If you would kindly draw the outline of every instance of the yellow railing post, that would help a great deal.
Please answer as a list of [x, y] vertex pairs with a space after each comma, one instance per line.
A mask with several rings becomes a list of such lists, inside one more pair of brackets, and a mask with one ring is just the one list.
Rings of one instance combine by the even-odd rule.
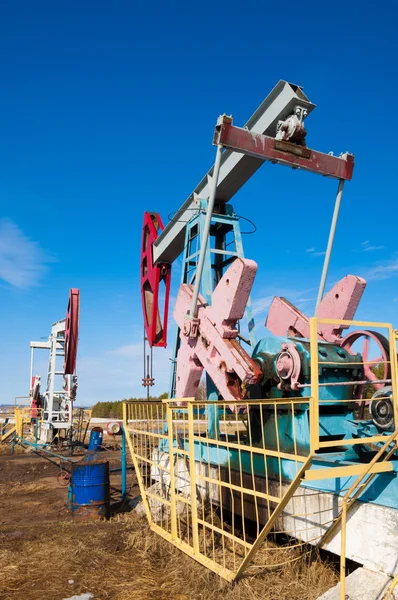
[[318, 349], [318, 323], [316, 318], [313, 316], [310, 320], [310, 356], [311, 378], [310, 418], [310, 451], [312, 455], [319, 448], [319, 372]]
[[[137, 479], [139, 486], [142, 499], [149, 525], [152, 523], [152, 516], [147, 497], [145, 487], [137, 458], [132, 440], [129, 432], [127, 427], [125, 431], [125, 436], [133, 462], [134, 467]], [[128, 422], [129, 412], [126, 406], [126, 422]]]
[[197, 503], [196, 475], [195, 466], [195, 447], [194, 443], [193, 402], [189, 400], [188, 405], [188, 425], [189, 447], [189, 461], [190, 483], [191, 504], [192, 528], [193, 548], [194, 554], [199, 554], [199, 537], [198, 526]]
[[395, 600], [396, 597], [395, 594], [393, 595], [395, 589], [398, 584], [398, 572], [392, 580], [383, 599], [384, 600]]
[[[389, 328], [389, 339], [390, 361], [391, 378], [392, 394], [393, 408], [394, 412], [394, 417], [395, 429], [398, 429], [398, 375], [397, 352], [396, 348], [397, 342], [398, 331], [393, 331], [391, 326]], [[396, 442], [398, 446], [398, 439]]]
[[20, 429], [20, 419], [19, 408], [15, 408], [14, 414], [15, 418], [16, 432], [18, 437], [22, 437]]
[[168, 402], [166, 410], [168, 433], [169, 454], [170, 474], [170, 499], [171, 507], [170, 505], [171, 519], [171, 535], [173, 540], [178, 539], [177, 528], [176, 503], [175, 480], [175, 458], [173, 434], [173, 415], [172, 413], [173, 409]]
[[347, 496], [345, 496], [342, 501], [341, 524], [341, 543], [340, 566], [340, 600], [345, 600], [345, 586], [346, 564], [346, 536], [347, 514]]

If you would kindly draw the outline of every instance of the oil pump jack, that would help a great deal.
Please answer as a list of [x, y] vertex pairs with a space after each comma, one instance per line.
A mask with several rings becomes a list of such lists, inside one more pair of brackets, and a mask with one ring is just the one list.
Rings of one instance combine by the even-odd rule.
[[[376, 565], [387, 573], [395, 573], [398, 520], [398, 480], [390, 474], [398, 471], [395, 453], [398, 421], [396, 335], [391, 325], [372, 321], [374, 328], [353, 320], [366, 286], [364, 278], [349, 273], [325, 295], [325, 287], [344, 184], [353, 178], [354, 156], [347, 152], [337, 156], [307, 148], [304, 121], [315, 108], [300, 87], [281, 80], [242, 128], [234, 126], [232, 117], [223, 114], [216, 123], [213, 142], [217, 148], [215, 163], [165, 228], [158, 213], [145, 212], [141, 248], [141, 295], [146, 336], [150, 347], [166, 347], [168, 306], [172, 263], [182, 254], [181, 282], [173, 314], [179, 330], [174, 343], [169, 398], [187, 412], [197, 410], [191, 403], [204, 372], [206, 376], [208, 400], [213, 402], [211, 409], [207, 406], [207, 435], [181, 434], [173, 443], [172, 434], [158, 441], [159, 452], [189, 455], [198, 465], [190, 474], [221, 489], [217, 501], [222, 504], [224, 485], [251, 498], [258, 485], [268, 502], [263, 532], [270, 531], [273, 523], [297, 486], [316, 491], [333, 517], [333, 533], [336, 521], [334, 509], [355, 478], [365, 472], [362, 462], [369, 462], [367, 483], [352, 492], [361, 505], [351, 521], [370, 541], [362, 545], [353, 535], [346, 555], [364, 564]], [[314, 316], [310, 318], [285, 298], [275, 297], [267, 314], [265, 336], [258, 340], [249, 299], [258, 265], [244, 256], [239, 219], [229, 201], [265, 162], [303, 170], [339, 181]], [[228, 405], [229, 414], [237, 414], [246, 405], [251, 442], [232, 441], [220, 428], [220, 418]], [[335, 540], [319, 514], [309, 524], [327, 531], [321, 542], [334, 552], [340, 552]], [[310, 540], [294, 519], [286, 521], [299, 539]], [[310, 457], [303, 471], [298, 472], [291, 455]], [[231, 472], [235, 469], [250, 482], [244, 493]], [[249, 338], [242, 336], [239, 325], [246, 312]], [[202, 562], [200, 550], [190, 547], [189, 552]], [[378, 541], [378, 526], [385, 532], [382, 546]], [[270, 496], [277, 507], [270, 518]], [[264, 479], [274, 492], [264, 494]], [[306, 507], [315, 501], [305, 494]], [[228, 482], [220, 483], [221, 469]], [[379, 332], [382, 326], [388, 333], [387, 338]], [[168, 412], [168, 432], [173, 409]], [[208, 471], [202, 474], [203, 460]], [[250, 409], [257, 401], [260, 408]], [[196, 511], [191, 499], [192, 515]], [[203, 483], [212, 495], [210, 485]]]
[[[238, 400], [251, 384], [257, 384], [262, 378], [260, 365], [237, 342], [242, 339], [236, 326], [246, 312], [253, 351], [256, 339], [254, 323], [250, 302], [250, 293], [257, 266], [244, 259], [243, 247], [239, 221], [229, 201], [265, 161], [315, 173], [339, 180], [334, 220], [337, 219], [344, 183], [353, 177], [354, 157], [348, 153], [336, 156], [311, 150], [307, 147], [304, 120], [315, 107], [299, 87], [281, 80], [259, 107], [243, 128], [234, 127], [231, 117], [224, 115], [217, 121], [213, 143], [218, 147], [215, 164], [176, 213], [170, 223], [164, 227], [160, 214], [147, 212], [144, 216], [141, 257], [141, 288], [145, 333], [150, 347], [166, 347], [167, 325], [172, 262], [183, 252], [182, 282], [173, 314], [179, 329], [173, 350], [173, 370], [171, 376], [170, 397], [194, 396], [205, 364], [211, 397]], [[333, 293], [323, 300], [324, 291], [335, 227], [334, 221], [328, 247], [317, 305], [317, 314], [343, 319], [353, 317], [365, 286], [362, 280], [350, 277], [341, 284], [348, 291], [339, 295], [339, 302], [330, 303]], [[307, 328], [298, 333], [308, 334], [308, 320], [286, 300], [274, 300], [267, 323], [272, 334], [293, 332], [296, 319], [307, 321]], [[227, 270], [237, 258], [243, 268], [231, 267], [236, 273], [233, 286], [231, 276], [223, 278]], [[218, 324], [213, 332], [208, 329], [208, 320]], [[163, 306], [159, 305], [160, 292], [163, 286]], [[197, 343], [204, 336], [207, 341], [206, 345]], [[243, 288], [244, 292], [238, 302], [239, 290]], [[225, 368], [220, 369], [220, 362], [225, 363]]]
[[[78, 289], [72, 288], [69, 294], [69, 299], [65, 318], [53, 323], [48, 341], [34, 341], [30, 343], [31, 353], [30, 380], [31, 414], [32, 421], [38, 423], [39, 431], [39, 439], [42, 444], [50, 444], [61, 438], [71, 442], [73, 433], [73, 404], [76, 397], [77, 389], [76, 360], [77, 356], [80, 301], [80, 293]], [[49, 357], [45, 391], [41, 392], [41, 375], [34, 375], [34, 357], [37, 349], [49, 351]]]

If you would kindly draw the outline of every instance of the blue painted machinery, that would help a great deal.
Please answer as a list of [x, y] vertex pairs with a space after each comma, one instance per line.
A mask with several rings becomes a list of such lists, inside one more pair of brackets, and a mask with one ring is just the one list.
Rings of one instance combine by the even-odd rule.
[[[319, 466], [331, 461], [344, 465], [367, 462], [375, 455], [383, 441], [366, 445], [366, 438], [379, 435], [388, 436], [394, 431], [394, 409], [392, 399], [392, 385], [379, 382], [376, 377], [364, 384], [364, 373], [363, 358], [360, 352], [351, 354], [338, 343], [320, 342], [318, 346], [319, 370], [319, 439], [329, 445], [327, 456], [319, 454], [314, 466]], [[252, 355], [262, 368], [263, 380], [251, 390], [251, 398], [306, 398], [311, 395], [311, 366], [310, 343], [308, 339], [285, 337], [267, 337], [260, 340]], [[298, 450], [308, 455], [310, 448], [310, 407], [303, 403], [302, 410], [295, 411], [295, 435], [292, 430], [292, 417], [288, 409], [278, 408], [278, 441], [275, 435], [275, 423], [274, 408], [263, 408], [264, 435], [269, 448], [291, 453], [294, 436]], [[398, 482], [395, 476], [398, 466], [394, 466], [394, 472], [379, 474], [373, 487], [365, 490], [360, 499], [397, 508]], [[291, 390], [289, 374], [284, 370], [283, 355], [293, 344], [296, 351], [296, 359], [300, 360], [300, 380], [295, 390]], [[311, 488], [339, 493], [346, 488], [352, 477], [328, 479], [302, 484]], [[291, 481], [294, 477], [291, 461], [282, 461], [280, 474], [278, 468], [278, 463], [274, 461], [274, 476], [277, 480], [281, 473], [283, 481]], [[389, 362], [388, 341], [377, 333], [369, 331], [370, 336], [376, 333], [378, 340], [383, 344], [384, 358]], [[356, 438], [364, 442], [353, 445], [347, 449], [342, 443], [346, 438]], [[259, 421], [253, 414], [252, 431], [258, 427]], [[381, 362], [374, 361], [374, 371], [380, 370]], [[358, 396], [367, 396], [360, 401]], [[369, 402], [369, 409], [364, 408]]]

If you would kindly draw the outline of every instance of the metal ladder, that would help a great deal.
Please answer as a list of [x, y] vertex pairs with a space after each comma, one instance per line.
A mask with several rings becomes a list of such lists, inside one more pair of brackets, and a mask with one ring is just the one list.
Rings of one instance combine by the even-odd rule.
[[[206, 249], [205, 262], [201, 282], [201, 293], [207, 302], [211, 302], [211, 295], [229, 265], [237, 258], [244, 258], [242, 239], [238, 216], [234, 212], [233, 207], [229, 204], [222, 204], [223, 212], [214, 212], [211, 221], [209, 241]], [[194, 284], [203, 238], [203, 232], [208, 202], [201, 199], [196, 212], [190, 219], [186, 226], [181, 278], [181, 284]], [[179, 346], [179, 329], [176, 335], [173, 347], [172, 368], [169, 390], [169, 398], [175, 398], [176, 359]], [[256, 341], [255, 336], [255, 327], [250, 299], [246, 307], [246, 315], [251, 345], [254, 347]]]

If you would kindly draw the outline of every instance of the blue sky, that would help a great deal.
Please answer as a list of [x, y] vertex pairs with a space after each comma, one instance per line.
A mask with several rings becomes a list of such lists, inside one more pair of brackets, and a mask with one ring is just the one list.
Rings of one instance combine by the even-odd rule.
[[[29, 340], [48, 336], [51, 323], [64, 316], [70, 286], [81, 288], [81, 321], [78, 366], [80, 404], [142, 394], [142, 330], [138, 262], [143, 210], [159, 211], [164, 219], [183, 202], [213, 162], [212, 132], [219, 113], [232, 113], [236, 125], [243, 125], [280, 78], [302, 85], [316, 108], [306, 121], [308, 146], [325, 152], [353, 151], [356, 163], [353, 182], [346, 184], [328, 285], [348, 273], [364, 276], [369, 281], [357, 317], [396, 323], [398, 292], [398, 256], [394, 224], [397, 220], [395, 107], [398, 90], [396, 74], [397, 45], [396, 36], [397, 6], [395, 2], [362, 2], [307, 3], [229, 2], [149, 2], [138, 5], [132, 1], [58, 2], [3, 0], [0, 5], [0, 111], [2, 123], [0, 133], [0, 404], [29, 391]], [[253, 294], [259, 337], [263, 337], [266, 310], [273, 295], [284, 294], [309, 314], [313, 311], [337, 184], [316, 176], [266, 164], [232, 200], [237, 213], [248, 217], [257, 224], [257, 234], [244, 237], [245, 253], [260, 264]], [[170, 351], [158, 349], [155, 361], [156, 393], [167, 390]], [[173, 295], [179, 280], [178, 265], [173, 274]]]

